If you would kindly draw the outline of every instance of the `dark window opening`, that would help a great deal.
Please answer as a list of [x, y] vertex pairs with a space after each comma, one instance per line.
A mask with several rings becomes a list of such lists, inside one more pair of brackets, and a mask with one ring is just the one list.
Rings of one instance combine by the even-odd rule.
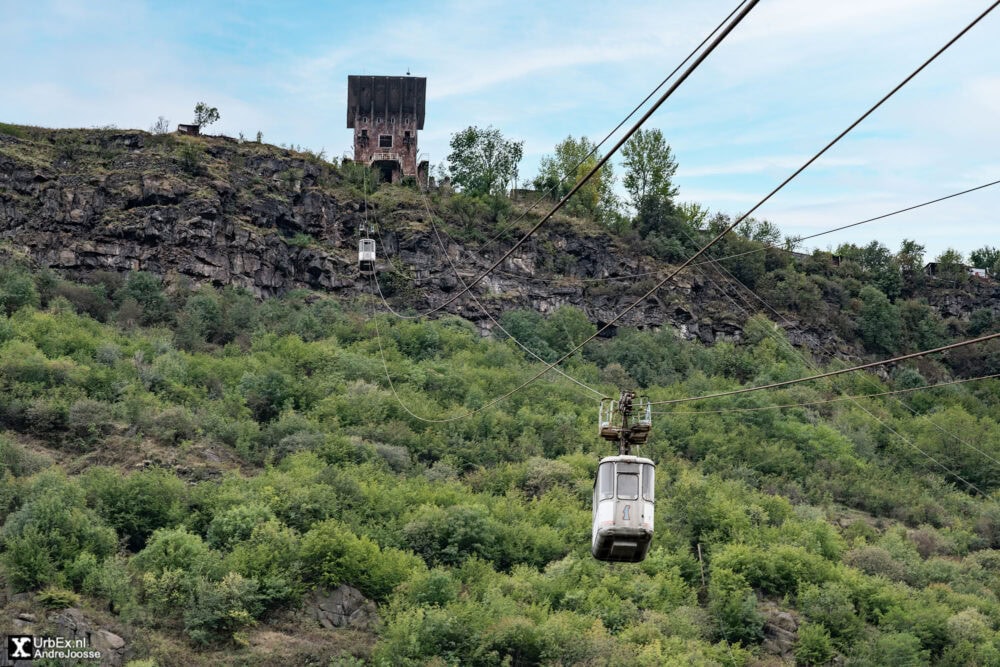
[[391, 148], [393, 144], [392, 143], [392, 135], [380, 135], [379, 140], [379, 148]]

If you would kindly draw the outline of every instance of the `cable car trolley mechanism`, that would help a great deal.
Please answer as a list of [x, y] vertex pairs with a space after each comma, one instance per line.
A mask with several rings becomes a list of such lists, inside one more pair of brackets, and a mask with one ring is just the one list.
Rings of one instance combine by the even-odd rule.
[[603, 458], [599, 464], [593, 497], [592, 554], [598, 560], [621, 562], [640, 562], [646, 557], [653, 537], [655, 464], [649, 459], [632, 455], [631, 447], [645, 443], [652, 425], [650, 403], [646, 397], [638, 397], [632, 392], [623, 391], [619, 400], [603, 399], [599, 409], [599, 436], [618, 443], [618, 455]]

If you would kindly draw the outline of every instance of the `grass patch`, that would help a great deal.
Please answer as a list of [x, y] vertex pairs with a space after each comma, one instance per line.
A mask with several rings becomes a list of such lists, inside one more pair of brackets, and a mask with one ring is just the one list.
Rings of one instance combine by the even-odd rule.
[[0, 134], [4, 134], [18, 138], [23, 139], [27, 137], [27, 134], [24, 128], [20, 126], [4, 123], [0, 123]]

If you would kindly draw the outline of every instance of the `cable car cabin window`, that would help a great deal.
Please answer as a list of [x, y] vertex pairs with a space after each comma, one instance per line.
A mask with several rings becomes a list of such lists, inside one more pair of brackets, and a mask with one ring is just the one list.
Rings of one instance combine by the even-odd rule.
[[392, 135], [379, 135], [379, 148], [391, 148], [393, 144], [393, 139]]
[[639, 475], [630, 473], [620, 473], [618, 476], [618, 486], [617, 495], [619, 499], [628, 500], [634, 500], [638, 499], [639, 485]]
[[643, 464], [642, 477], [642, 491], [643, 499], [651, 502], [654, 501], [654, 466], [647, 464]]
[[604, 499], [613, 498], [614, 464], [609, 462], [599, 466], [598, 480], [599, 498]]

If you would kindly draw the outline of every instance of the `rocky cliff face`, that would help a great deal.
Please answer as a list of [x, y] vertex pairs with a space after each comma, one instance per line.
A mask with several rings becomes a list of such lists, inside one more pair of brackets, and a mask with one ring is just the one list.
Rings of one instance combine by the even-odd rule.
[[[423, 311], [444, 303], [461, 285], [429, 225], [426, 203], [416, 191], [387, 186], [369, 199], [330, 165], [309, 155], [265, 145], [208, 137], [153, 136], [140, 131], [54, 130], [22, 128], [14, 135], [0, 132], [0, 235], [9, 252], [26, 255], [41, 265], [68, 272], [105, 271], [149, 271], [172, 281], [185, 277], [204, 283], [241, 285], [263, 298], [297, 288], [324, 290], [352, 299], [371, 290], [356, 268], [357, 230], [369, 219], [379, 220], [379, 278], [393, 307]], [[473, 290], [494, 318], [510, 308], [530, 308], [544, 313], [568, 303], [579, 307], [598, 325], [604, 325], [653, 285], [653, 276], [635, 278], [630, 275], [663, 270], [666, 266], [613, 238], [563, 219], [549, 224]], [[625, 315], [618, 325], [642, 327], [673, 326], [684, 338], [740, 340], [747, 314], [737, 287], [697, 271], [688, 271]], [[492, 244], [482, 249], [445, 237], [446, 252], [466, 281], [491, 265], [510, 242]], [[852, 356], [855, 351], [820, 322], [796, 321], [789, 329], [791, 341], [827, 355]], [[940, 292], [930, 301], [944, 316], [965, 317], [985, 299], [1000, 303], [1000, 291], [994, 285], [969, 290]], [[477, 322], [484, 331], [494, 326], [467, 295], [442, 309]], [[437, 214], [447, 218], [447, 206], [439, 201]]]

